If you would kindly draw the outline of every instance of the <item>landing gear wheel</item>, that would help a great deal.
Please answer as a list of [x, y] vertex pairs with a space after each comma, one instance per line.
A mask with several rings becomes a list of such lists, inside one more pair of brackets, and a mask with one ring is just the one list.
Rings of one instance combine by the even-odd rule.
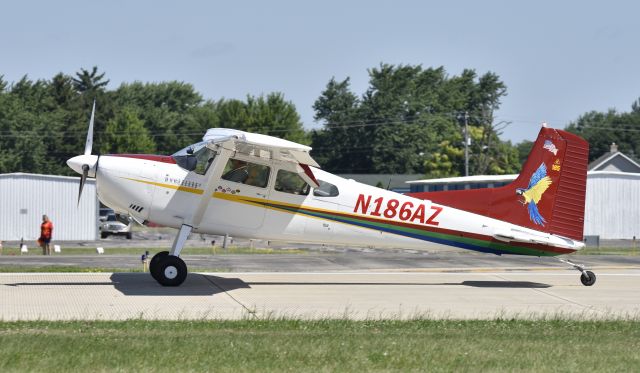
[[187, 266], [181, 258], [172, 255], [168, 255], [161, 259], [157, 268], [156, 273], [157, 278], [156, 279], [162, 286], [179, 286], [184, 282], [187, 276]]
[[169, 255], [169, 251], [163, 251], [154, 255], [151, 260], [149, 264], [149, 270], [151, 274], [151, 275], [155, 280], [159, 282], [159, 278], [158, 273], [157, 271], [159, 267], [159, 263], [166, 257]]
[[581, 274], [580, 279], [581, 281], [584, 286], [592, 286], [596, 281], [596, 276], [593, 272], [589, 271], [585, 271]]

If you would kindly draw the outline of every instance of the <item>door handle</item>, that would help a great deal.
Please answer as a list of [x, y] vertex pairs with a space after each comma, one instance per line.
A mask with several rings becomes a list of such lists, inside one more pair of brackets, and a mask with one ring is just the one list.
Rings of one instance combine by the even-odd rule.
[[266, 194], [260, 193], [258, 192], [255, 194], [261, 197], [266, 198]]

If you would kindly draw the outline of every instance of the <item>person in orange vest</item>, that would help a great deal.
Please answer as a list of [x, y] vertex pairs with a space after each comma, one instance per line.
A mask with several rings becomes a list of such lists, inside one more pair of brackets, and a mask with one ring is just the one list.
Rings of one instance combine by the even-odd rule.
[[53, 226], [52, 222], [49, 219], [47, 215], [43, 215], [42, 218], [43, 222], [41, 225], [41, 234], [38, 240], [39, 245], [43, 248], [43, 255], [51, 255], [51, 250], [50, 243], [52, 238]]

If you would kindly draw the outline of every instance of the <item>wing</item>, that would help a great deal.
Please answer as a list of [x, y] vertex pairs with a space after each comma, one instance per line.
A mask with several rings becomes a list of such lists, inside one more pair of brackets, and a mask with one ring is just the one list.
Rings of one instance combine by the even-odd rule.
[[310, 166], [319, 168], [319, 166], [313, 158], [309, 154], [311, 147], [270, 136], [259, 134], [250, 133], [232, 129], [214, 128], [208, 130], [202, 140], [214, 143], [224, 143], [226, 148], [227, 147], [234, 151], [276, 161], [280, 161], [280, 164], [291, 171], [297, 173], [307, 183], [316, 188], [318, 187], [318, 182], [315, 178], [312, 170]]
[[552, 182], [549, 176], [545, 176], [535, 184], [535, 185], [525, 192], [529, 196], [531, 200], [530, 204], [532, 203], [537, 204], [541, 198], [544, 193], [552, 183]]
[[531, 177], [528, 187], [528, 189], [532, 188], [535, 185], [542, 179], [547, 176], [547, 171], [546, 167], [544, 163], [541, 163], [541, 164]]
[[539, 211], [536, 204], [532, 202], [531, 201], [528, 205], [528, 210], [530, 218], [531, 221], [538, 225], [544, 226], [544, 223], [546, 223], [546, 221], [539, 212]]

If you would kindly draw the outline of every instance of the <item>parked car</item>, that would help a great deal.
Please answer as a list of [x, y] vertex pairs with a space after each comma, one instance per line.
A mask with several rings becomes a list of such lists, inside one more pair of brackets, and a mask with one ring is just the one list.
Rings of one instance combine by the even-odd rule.
[[132, 227], [132, 220], [128, 216], [118, 215], [114, 213], [111, 213], [106, 216], [106, 220], [101, 223], [100, 228], [101, 238], [105, 238], [111, 235], [125, 235], [127, 239], [132, 239], [131, 225]]
[[105, 207], [101, 207], [99, 210], [99, 222], [101, 223], [107, 220], [107, 216], [111, 214], [115, 214], [114, 210], [110, 208]]

